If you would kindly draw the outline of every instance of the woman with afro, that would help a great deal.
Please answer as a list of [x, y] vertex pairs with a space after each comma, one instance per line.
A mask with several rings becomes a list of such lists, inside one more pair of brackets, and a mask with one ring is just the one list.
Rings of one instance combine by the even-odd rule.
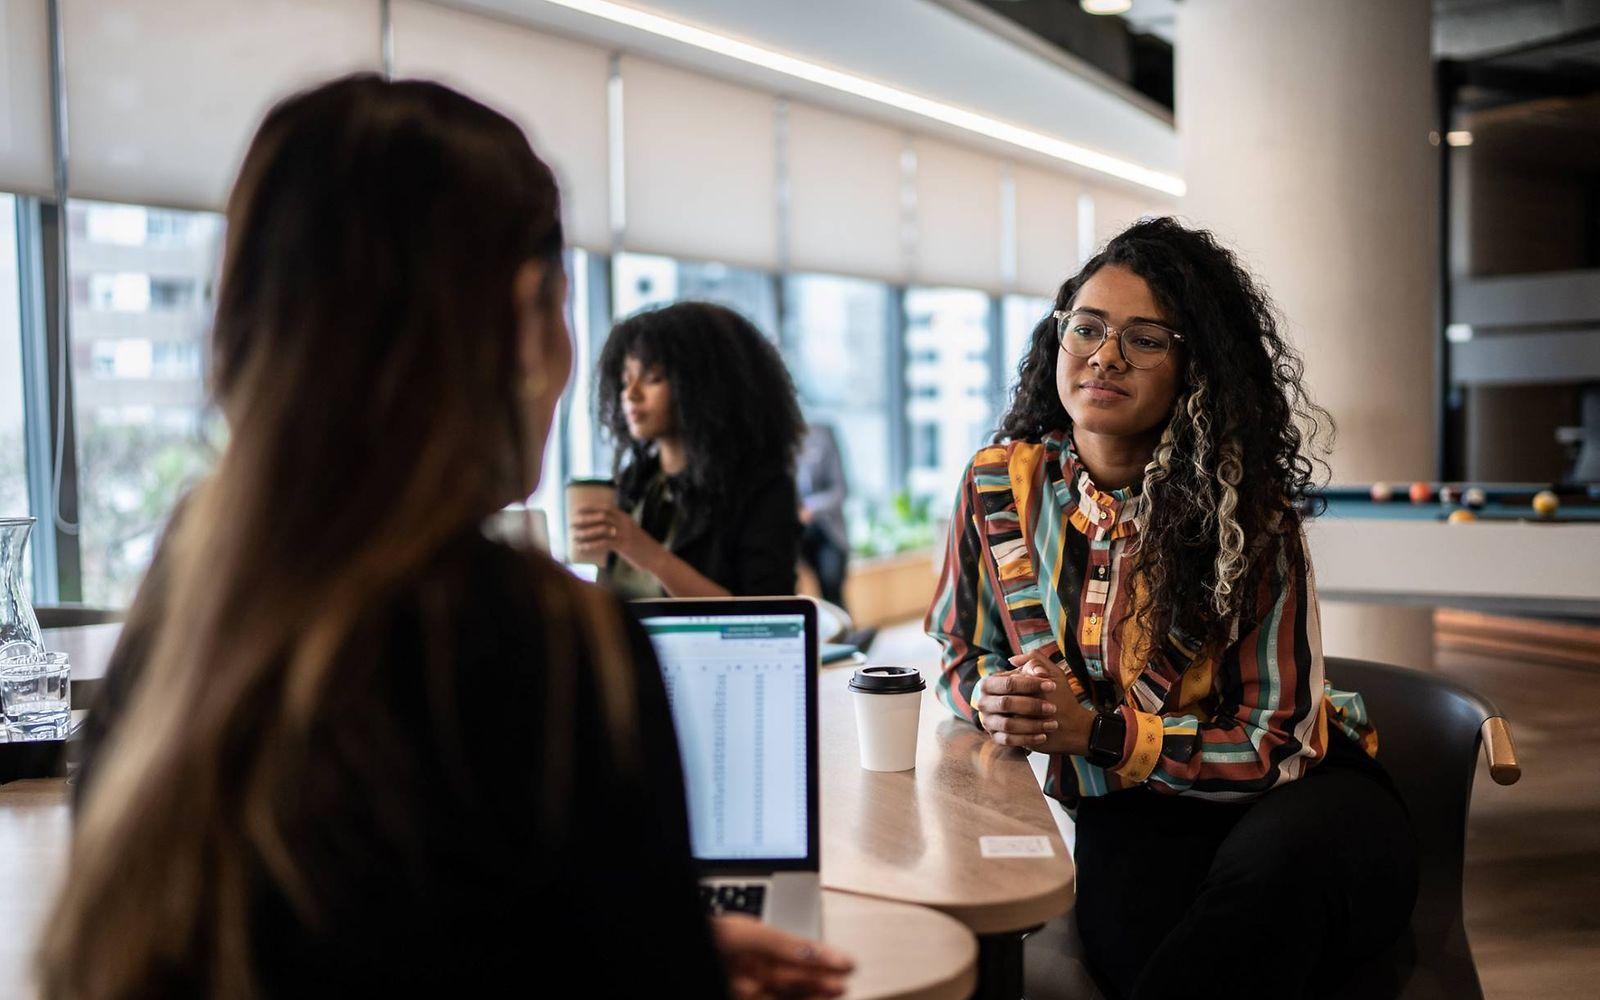
[[1117, 236], [1059, 289], [1052, 314], [1037, 324], [996, 443], [977, 452], [959, 490], [942, 579], [926, 627], [943, 645], [940, 697], [999, 744], [1049, 755], [1046, 789], [1075, 813], [1078, 923], [1089, 965], [1108, 994], [1141, 998], [1222, 994], [1294, 996], [1337, 982], [1337, 970], [1389, 945], [1407, 924], [1416, 892], [1416, 844], [1407, 813], [1376, 757], [1377, 739], [1358, 694], [1337, 690], [1325, 675], [1314, 581], [1299, 512], [1315, 484], [1310, 448], [1327, 416], [1305, 397], [1301, 363], [1281, 335], [1271, 305], [1239, 263], [1207, 233], [1160, 217], [1139, 222]]
[[619, 504], [616, 510], [590, 512], [574, 518], [574, 540], [610, 550], [599, 579], [624, 598], [776, 595], [794, 593], [800, 526], [793, 468], [804, 426], [793, 383], [775, 347], [746, 319], [726, 307], [700, 302], [685, 302], [636, 314], [615, 325], [601, 353], [597, 396], [600, 422], [614, 441]]

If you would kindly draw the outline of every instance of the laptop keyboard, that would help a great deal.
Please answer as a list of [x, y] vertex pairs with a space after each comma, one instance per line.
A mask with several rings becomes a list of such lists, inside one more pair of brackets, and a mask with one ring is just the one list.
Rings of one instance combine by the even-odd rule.
[[762, 916], [767, 887], [762, 884], [720, 884], [699, 886], [702, 905], [708, 914], [713, 915], [720, 913], [744, 913], [758, 918]]

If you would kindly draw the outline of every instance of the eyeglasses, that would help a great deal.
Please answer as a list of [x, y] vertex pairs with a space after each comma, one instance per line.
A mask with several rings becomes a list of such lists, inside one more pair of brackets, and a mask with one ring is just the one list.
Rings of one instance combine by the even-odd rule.
[[1163, 363], [1170, 352], [1174, 342], [1184, 340], [1183, 335], [1158, 325], [1147, 323], [1130, 324], [1118, 330], [1093, 313], [1056, 310], [1053, 314], [1060, 349], [1075, 357], [1088, 359], [1098, 352], [1109, 336], [1115, 335], [1121, 356], [1131, 367], [1143, 370], [1157, 368]]

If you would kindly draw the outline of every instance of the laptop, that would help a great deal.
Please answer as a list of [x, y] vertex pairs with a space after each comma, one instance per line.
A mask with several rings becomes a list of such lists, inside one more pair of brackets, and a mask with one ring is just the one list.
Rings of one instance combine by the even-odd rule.
[[818, 612], [807, 598], [636, 600], [631, 607], [647, 632], [661, 666], [680, 747], [687, 796], [692, 851], [701, 876], [701, 897], [709, 913], [743, 912], [810, 939], [820, 937], [821, 919], [817, 741]]

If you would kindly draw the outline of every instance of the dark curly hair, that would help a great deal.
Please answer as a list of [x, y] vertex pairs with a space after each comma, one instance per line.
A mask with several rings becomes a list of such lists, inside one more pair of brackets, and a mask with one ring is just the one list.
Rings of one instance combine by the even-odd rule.
[[[1287, 545], [1297, 545], [1300, 506], [1313, 501], [1328, 469], [1321, 457], [1331, 440], [1333, 421], [1306, 393], [1301, 359], [1284, 339], [1272, 303], [1237, 258], [1208, 231], [1187, 228], [1171, 217], [1144, 218], [1115, 237], [1059, 288], [1053, 308], [1068, 310], [1083, 284], [1103, 267], [1120, 264], [1144, 279], [1176, 328], [1185, 334], [1178, 393], [1173, 411], [1143, 475], [1134, 582], [1146, 594], [1136, 623], [1146, 641], [1172, 627], [1197, 640], [1227, 642], [1254, 611], [1254, 596]], [[1047, 316], [1035, 328], [1030, 349], [1019, 365], [1012, 402], [995, 439], [1038, 440], [1046, 433], [1073, 430], [1055, 384], [1059, 347], [1053, 320]]]
[[689, 533], [700, 531], [721, 511], [728, 510], [751, 487], [779, 474], [790, 475], [805, 425], [790, 374], [776, 348], [751, 322], [729, 308], [707, 302], [683, 302], [637, 313], [614, 326], [600, 355], [597, 393], [599, 420], [614, 443], [614, 467], [621, 501], [630, 505], [641, 493], [658, 464], [648, 442], [637, 441], [630, 435], [621, 404], [622, 376], [626, 358], [660, 370], [670, 385], [675, 425], [686, 449], [687, 465], [679, 485]]

